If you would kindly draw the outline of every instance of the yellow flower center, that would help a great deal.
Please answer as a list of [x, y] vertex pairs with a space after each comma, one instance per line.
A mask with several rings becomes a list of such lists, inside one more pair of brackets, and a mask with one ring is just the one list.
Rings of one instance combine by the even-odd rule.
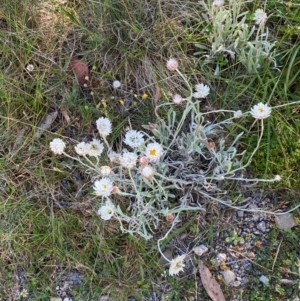
[[266, 111], [262, 108], [260, 108], [257, 110], [261, 113], [264, 113]]
[[156, 149], [151, 149], [149, 153], [150, 153], [151, 156], [156, 156]]
[[107, 189], [108, 185], [107, 187], [107, 184], [103, 184], [102, 187], [103, 185], [103, 189]]

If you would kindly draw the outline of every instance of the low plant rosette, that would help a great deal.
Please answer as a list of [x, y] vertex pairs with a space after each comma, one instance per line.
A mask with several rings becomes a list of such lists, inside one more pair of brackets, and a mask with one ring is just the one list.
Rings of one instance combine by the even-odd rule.
[[[227, 192], [222, 190], [218, 185], [220, 180], [240, 181], [262, 181], [271, 182], [280, 180], [280, 176], [270, 179], [247, 179], [237, 175], [249, 165], [254, 154], [258, 150], [263, 133], [263, 121], [271, 115], [272, 108], [262, 103], [253, 106], [249, 112], [256, 122], [261, 122], [261, 128], [256, 147], [246, 163], [242, 163], [243, 153], [238, 153], [235, 145], [244, 133], [239, 133], [234, 141], [227, 144], [225, 137], [225, 126], [244, 119], [248, 115], [240, 110], [217, 110], [205, 113], [201, 111], [199, 99], [209, 97], [210, 87], [203, 83], [196, 83], [193, 88], [179, 70], [177, 61], [173, 60], [167, 65], [170, 71], [176, 72], [183, 78], [183, 83], [187, 85], [190, 93], [185, 99], [183, 111], [178, 112], [176, 103], [172, 100], [158, 104], [155, 110], [157, 121], [149, 126], [142, 126], [146, 131], [129, 129], [125, 134], [120, 147], [115, 148], [123, 150], [118, 152], [112, 150], [115, 146], [108, 143], [107, 138], [113, 130], [112, 122], [107, 117], [101, 117], [95, 122], [102, 140], [96, 138], [89, 142], [79, 142], [74, 148], [75, 155], [69, 155], [65, 150], [67, 145], [61, 138], [55, 138], [50, 144], [51, 151], [58, 155], [64, 155], [77, 161], [86, 167], [93, 180], [92, 188], [97, 212], [101, 219], [108, 221], [113, 219], [118, 221], [122, 232], [133, 235], [137, 234], [149, 240], [161, 222], [170, 221], [170, 228], [164, 237], [158, 240], [158, 250], [160, 241], [166, 238], [178, 221], [179, 215], [184, 211], [194, 211], [205, 210], [205, 204], [210, 201], [218, 202], [226, 206], [242, 210], [244, 208], [234, 203], [227, 196]], [[171, 261], [169, 275], [176, 275], [185, 268], [183, 262], [185, 255]], [[204, 122], [210, 113], [228, 115], [225, 119], [214, 123]], [[164, 118], [158, 114], [160, 107], [166, 108], [167, 114]], [[100, 156], [102, 161], [106, 160], [106, 165], [100, 165]]]

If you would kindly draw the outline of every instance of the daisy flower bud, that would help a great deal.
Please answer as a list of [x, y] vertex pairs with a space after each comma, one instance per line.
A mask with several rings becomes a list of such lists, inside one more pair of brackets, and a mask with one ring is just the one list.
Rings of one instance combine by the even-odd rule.
[[172, 102], [177, 105], [181, 105], [183, 102], [183, 97], [182, 99], [181, 95], [177, 94], [175, 94], [172, 99]]
[[215, 142], [208, 142], [208, 148], [210, 149], [214, 149], [215, 147]]
[[142, 156], [141, 158], [140, 156], [139, 162], [141, 166], [144, 166], [148, 164], [149, 160], [146, 156]]
[[168, 60], [166, 64], [167, 69], [171, 71], [173, 71], [177, 69], [178, 67], [178, 61], [176, 59], [172, 58]]
[[113, 186], [112, 190], [112, 194], [116, 194], [120, 192], [119, 187], [117, 186]]
[[146, 165], [141, 168], [141, 173], [144, 178], [149, 179], [153, 177], [155, 173], [155, 171], [153, 167], [149, 165]]
[[173, 222], [174, 218], [175, 218], [173, 214], [169, 214], [166, 216], [166, 220], [169, 222]]
[[151, 123], [149, 125], [149, 130], [154, 130], [155, 128], [155, 124]]
[[214, 0], [212, 5], [215, 7], [219, 8], [223, 6], [224, 6], [224, 0]]
[[101, 166], [100, 168], [100, 172], [103, 177], [106, 177], [110, 175], [112, 170], [110, 167], [111, 166]]

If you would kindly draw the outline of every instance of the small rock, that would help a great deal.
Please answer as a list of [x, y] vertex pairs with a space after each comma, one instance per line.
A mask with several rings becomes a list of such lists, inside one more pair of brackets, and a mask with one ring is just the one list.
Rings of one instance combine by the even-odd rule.
[[[172, 251], [170, 249], [166, 249], [163, 253], [165, 257], [171, 261], [172, 259]], [[168, 262], [163, 256], [161, 256], [159, 261], [160, 265], [164, 266], [169, 264], [169, 260]]]
[[266, 230], [266, 225], [265, 221], [261, 221], [257, 226], [257, 229], [262, 232], [264, 233]]
[[293, 218], [292, 214], [288, 213], [284, 214], [275, 216], [275, 221], [278, 227], [283, 230], [287, 230], [291, 228], [297, 224]]
[[234, 222], [238, 219], [237, 218], [236, 214], [233, 214], [232, 217], [232, 222]]
[[254, 252], [246, 252], [245, 255], [247, 257], [250, 259], [254, 259], [256, 256]]
[[261, 276], [259, 279], [263, 284], [268, 285], [269, 284], [269, 280], [266, 276], [262, 275]]
[[194, 248], [194, 252], [197, 256], [201, 256], [208, 251], [208, 248], [204, 245], [200, 245]]
[[62, 301], [62, 298], [52, 297], [50, 297], [50, 301]]
[[219, 253], [216, 258], [218, 264], [220, 264], [226, 262], [227, 256], [225, 253]]
[[109, 301], [109, 297], [106, 295], [102, 296], [101, 296], [99, 301]]
[[244, 211], [238, 211], [237, 214], [239, 218], [242, 218], [244, 215]]
[[229, 285], [231, 283], [234, 281], [236, 276], [234, 272], [230, 270], [225, 270], [221, 272], [223, 276], [225, 284]]
[[236, 287], [242, 286], [241, 285], [241, 281], [237, 281], [239, 280], [232, 282], [231, 286]]
[[249, 241], [245, 243], [244, 248], [245, 249], [251, 249], [252, 248], [251, 241]]
[[72, 299], [67, 297], [62, 300], [64, 301], [72, 301]]
[[261, 215], [260, 214], [260, 213], [254, 211], [259, 208], [258, 207], [256, 204], [251, 204], [248, 206], [250, 207], [248, 208], [253, 210], [253, 213], [252, 220], [258, 220]]

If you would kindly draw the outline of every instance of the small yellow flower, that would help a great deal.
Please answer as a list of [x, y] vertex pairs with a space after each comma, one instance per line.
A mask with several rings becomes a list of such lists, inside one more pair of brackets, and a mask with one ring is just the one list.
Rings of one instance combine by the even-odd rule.
[[89, 76], [85, 76], [84, 80], [85, 79], [87, 81], [89, 81]]
[[88, 86], [85, 82], [83, 86], [85, 87], [89, 87]]
[[107, 102], [103, 100], [102, 99], [102, 104], [104, 107], [105, 109], [107, 106]]
[[143, 93], [142, 98], [143, 99], [144, 99], [148, 98], [148, 94], [147, 93]]
[[120, 99], [119, 102], [121, 105], [124, 105], [124, 100]]

